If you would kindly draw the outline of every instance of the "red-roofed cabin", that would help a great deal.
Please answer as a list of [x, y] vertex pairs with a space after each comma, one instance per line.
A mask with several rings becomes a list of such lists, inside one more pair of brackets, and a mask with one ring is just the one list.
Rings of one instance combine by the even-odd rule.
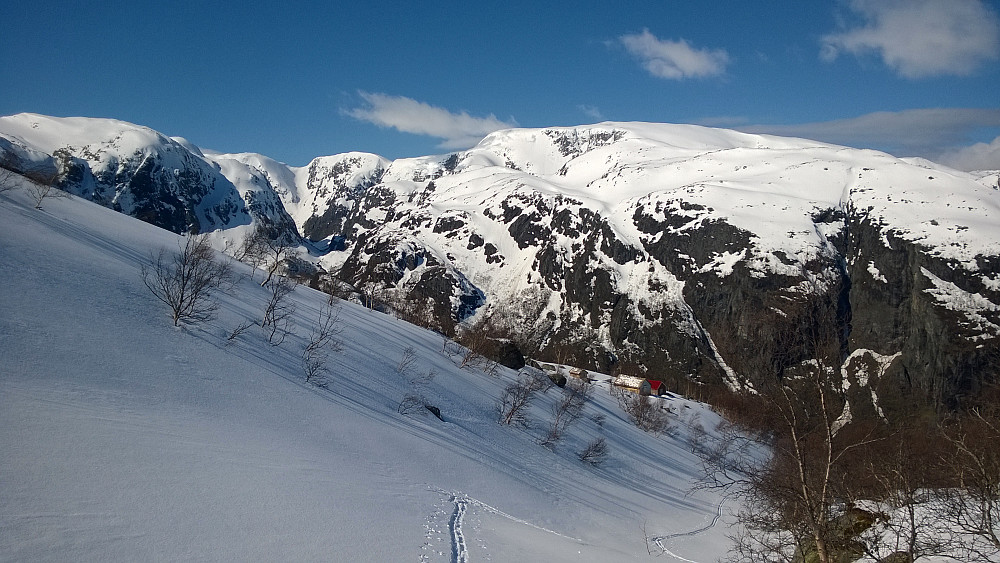
[[666, 392], [664, 382], [656, 380], [649, 380], [650, 390], [650, 394], [656, 396], [663, 396]]

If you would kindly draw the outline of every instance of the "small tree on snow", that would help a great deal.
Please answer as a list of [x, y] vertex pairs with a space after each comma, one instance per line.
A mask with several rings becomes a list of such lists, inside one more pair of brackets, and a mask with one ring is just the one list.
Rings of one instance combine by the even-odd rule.
[[321, 310], [317, 322], [313, 327], [308, 340], [302, 354], [303, 366], [307, 382], [321, 385], [325, 384], [325, 376], [328, 372], [327, 364], [330, 352], [340, 352], [343, 348], [339, 337], [343, 329], [341, 325], [339, 305], [326, 305]]
[[186, 238], [178, 253], [169, 253], [163, 249], [156, 255], [151, 257], [151, 265], [143, 264], [141, 268], [142, 281], [154, 296], [170, 308], [173, 322], [176, 327], [181, 321], [190, 322], [199, 322], [211, 319], [218, 307], [212, 297], [213, 292], [230, 282], [232, 274], [229, 263], [214, 260], [214, 250], [204, 236], [192, 236]]
[[606, 441], [604, 437], [598, 437], [588, 443], [586, 447], [577, 454], [578, 458], [583, 462], [595, 466], [602, 464], [606, 460], [608, 453], [608, 449]]
[[297, 284], [291, 280], [281, 276], [267, 282], [264, 287], [269, 291], [269, 296], [260, 325], [272, 345], [280, 345], [289, 333], [293, 314], [295, 310], [294, 304], [290, 303], [287, 299]]
[[528, 426], [527, 411], [537, 392], [546, 387], [547, 376], [529, 372], [521, 372], [516, 381], [506, 386], [496, 404], [496, 409], [498, 416], [498, 422], [505, 425]]
[[286, 261], [292, 249], [287, 237], [276, 226], [259, 223], [247, 237], [234, 254], [237, 259], [250, 265], [255, 268], [261, 266], [265, 268], [266, 275], [260, 286], [266, 286]]
[[13, 165], [9, 156], [3, 155], [0, 159], [0, 193], [2, 193], [13, 189], [17, 187], [18, 176], [13, 169], [8, 167]]
[[56, 185], [59, 179], [59, 173], [58, 168], [50, 168], [43, 166], [36, 166], [38, 167], [23, 171], [22, 174], [27, 181], [24, 185], [29, 196], [35, 205], [35, 209], [42, 209], [42, 202], [48, 198], [60, 198], [69, 197], [68, 193], [58, 188]]
[[42, 202], [48, 198], [64, 198], [69, 196], [69, 194], [56, 187], [54, 184], [47, 181], [38, 182], [34, 181], [29, 181], [26, 186], [28, 193], [35, 205], [35, 209], [42, 209]]
[[539, 440], [539, 444], [549, 447], [554, 447], [556, 443], [560, 441], [569, 427], [575, 423], [582, 415], [584, 406], [589, 398], [591, 391], [590, 384], [582, 380], [574, 380], [574, 382], [562, 390], [562, 395], [552, 407], [552, 419], [546, 435]]
[[671, 422], [665, 411], [661, 408], [660, 401], [626, 391], [618, 395], [619, 405], [625, 411], [632, 423], [644, 431], [656, 434], [666, 433], [672, 429]]
[[403, 351], [399, 361], [396, 367], [396, 372], [405, 377], [409, 374], [410, 370], [418, 358], [415, 348], [412, 346], [407, 346]]

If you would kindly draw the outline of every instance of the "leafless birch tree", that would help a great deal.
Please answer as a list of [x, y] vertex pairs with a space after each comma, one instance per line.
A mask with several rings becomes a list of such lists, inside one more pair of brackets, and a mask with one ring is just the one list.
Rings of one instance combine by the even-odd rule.
[[211, 319], [219, 306], [212, 298], [215, 291], [230, 283], [232, 275], [231, 265], [227, 262], [215, 259], [214, 251], [204, 236], [188, 236], [178, 253], [169, 253], [163, 249], [156, 255], [151, 257], [152, 265], [142, 264], [141, 269], [142, 281], [154, 296], [170, 308], [173, 322], [175, 326], [182, 322], [199, 322]]

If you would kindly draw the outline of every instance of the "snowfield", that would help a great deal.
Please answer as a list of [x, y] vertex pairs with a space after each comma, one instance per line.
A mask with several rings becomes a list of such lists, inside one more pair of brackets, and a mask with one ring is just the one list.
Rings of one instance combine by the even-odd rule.
[[[219, 316], [208, 323], [174, 328], [165, 308], [143, 285], [138, 269], [160, 248], [177, 249], [180, 237], [78, 198], [49, 199], [36, 211], [21, 189], [0, 194], [0, 490], [0, 561], [166, 561], [189, 560], [278, 561], [621, 561], [652, 558], [707, 563], [725, 554], [730, 506], [710, 492], [689, 493], [701, 466], [690, 448], [687, 424], [697, 420], [710, 431], [719, 418], [704, 406], [680, 398], [664, 400], [676, 425], [671, 435], [653, 436], [634, 428], [600, 384], [581, 419], [552, 451], [535, 443], [561, 390], [552, 387], [535, 404], [528, 430], [497, 425], [494, 403], [515, 374], [503, 368], [497, 378], [457, 366], [457, 360], [442, 353], [442, 337], [348, 302], [339, 304], [343, 351], [331, 355], [328, 389], [305, 383], [300, 352], [327, 296], [301, 286], [290, 296], [296, 308], [293, 334], [280, 346], [270, 346], [257, 326], [229, 341], [226, 337], [242, 322], [261, 318], [266, 291], [246, 276], [219, 299]], [[442, 412], [443, 422], [426, 412], [407, 416], [396, 412], [401, 399], [429, 372], [435, 376], [418, 390]], [[597, 468], [581, 463], [575, 454], [598, 435], [607, 438], [610, 458]], [[408, 346], [417, 358], [402, 374], [397, 369]]]

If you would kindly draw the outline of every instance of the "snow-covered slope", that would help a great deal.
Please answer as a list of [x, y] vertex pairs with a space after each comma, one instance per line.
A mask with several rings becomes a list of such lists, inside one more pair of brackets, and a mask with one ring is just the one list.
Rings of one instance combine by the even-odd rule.
[[[597, 391], [583, 418], [552, 451], [535, 444], [560, 389], [549, 389], [532, 410], [535, 428], [524, 430], [497, 425], [493, 403], [514, 375], [505, 369], [496, 377], [459, 367], [443, 352], [441, 336], [346, 302], [339, 305], [344, 352], [333, 355], [328, 389], [305, 385], [300, 350], [327, 296], [300, 286], [290, 296], [296, 309], [292, 335], [280, 346], [271, 346], [256, 327], [228, 341], [237, 324], [261, 317], [266, 291], [246, 277], [219, 298], [221, 308], [215, 321], [174, 329], [164, 308], [143, 286], [138, 269], [158, 250], [178, 248], [178, 236], [76, 198], [49, 200], [37, 211], [20, 188], [0, 194], [0, 468], [0, 561], [30, 560], [453, 561], [493, 560], [618, 561], [649, 558], [647, 547], [686, 561], [714, 562], [726, 549], [719, 497], [687, 493], [700, 467], [690, 450], [685, 422], [697, 419], [710, 430], [716, 416], [694, 402], [668, 399], [677, 428], [671, 436], [652, 437], [629, 425], [606, 392]], [[418, 375], [435, 374], [420, 390], [441, 411], [443, 422], [427, 413], [403, 416], [396, 409]], [[611, 450], [609, 460], [597, 468], [581, 464], [574, 453], [594, 437], [605, 436]], [[400, 374], [397, 367], [409, 347], [417, 360]]]

